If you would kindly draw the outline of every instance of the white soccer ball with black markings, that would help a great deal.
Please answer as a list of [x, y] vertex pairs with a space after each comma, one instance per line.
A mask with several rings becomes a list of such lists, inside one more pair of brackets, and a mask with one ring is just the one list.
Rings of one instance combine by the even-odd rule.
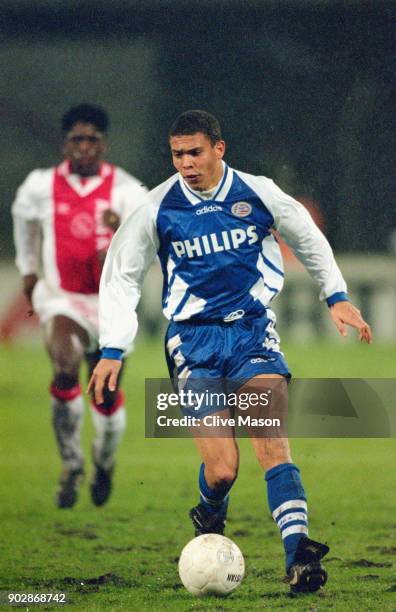
[[201, 596], [210, 594], [226, 596], [237, 588], [243, 579], [245, 570], [244, 558], [241, 551], [235, 543], [227, 537], [217, 534], [205, 534], [197, 537], [190, 541], [182, 550], [178, 567], [181, 580], [186, 589], [195, 596]]

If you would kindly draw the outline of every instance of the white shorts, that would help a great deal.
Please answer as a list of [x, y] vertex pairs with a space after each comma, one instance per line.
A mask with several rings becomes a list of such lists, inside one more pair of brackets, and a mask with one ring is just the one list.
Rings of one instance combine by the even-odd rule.
[[32, 300], [34, 310], [37, 314], [42, 324], [46, 324], [50, 319], [58, 315], [63, 315], [73, 320], [88, 333], [89, 343], [86, 350], [88, 353], [96, 351], [99, 346], [98, 298], [98, 294], [86, 294], [72, 293], [49, 285], [45, 279], [40, 279], [36, 284], [33, 291]]

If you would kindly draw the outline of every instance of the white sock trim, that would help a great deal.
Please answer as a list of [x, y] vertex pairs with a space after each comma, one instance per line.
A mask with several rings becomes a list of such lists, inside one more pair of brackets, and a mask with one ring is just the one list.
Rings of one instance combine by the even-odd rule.
[[281, 532], [282, 538], [283, 539], [293, 534], [301, 533], [307, 535], [308, 535], [308, 528], [306, 525], [302, 525], [298, 524], [299, 525], [294, 525], [287, 528]]
[[296, 520], [308, 522], [308, 518], [306, 513], [300, 513], [292, 512], [287, 514], [283, 517], [277, 521], [278, 526], [281, 530], [287, 523], [294, 521], [298, 521]]
[[306, 501], [301, 499], [296, 499], [298, 500], [290, 500], [285, 502], [276, 508], [272, 513], [273, 517], [275, 521], [279, 515], [287, 510], [295, 508], [303, 509], [306, 513], [307, 511], [307, 505]]

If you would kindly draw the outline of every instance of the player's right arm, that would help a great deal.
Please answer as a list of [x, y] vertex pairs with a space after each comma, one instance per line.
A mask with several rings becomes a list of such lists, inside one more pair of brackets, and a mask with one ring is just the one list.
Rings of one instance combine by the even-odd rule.
[[103, 403], [103, 391], [107, 385], [110, 391], [115, 389], [123, 355], [135, 338], [138, 327], [136, 311], [140, 296], [145, 273], [156, 257], [158, 248], [158, 239], [156, 229], [156, 214], [150, 202], [142, 199], [142, 204], [124, 221], [114, 236], [107, 254], [101, 278], [99, 294], [99, 311], [100, 345], [102, 349], [102, 358], [93, 372], [88, 388], [88, 392], [93, 391], [98, 404]]
[[118, 377], [122, 364], [122, 359], [110, 359], [102, 358], [98, 363], [95, 368], [90, 379], [87, 390], [87, 393], [94, 392], [95, 402], [98, 404], [102, 404], [104, 400], [104, 392], [106, 385], [110, 391], [116, 391]]
[[14, 241], [16, 253], [16, 265], [23, 279], [23, 290], [30, 306], [32, 309], [32, 293], [38, 279], [38, 272], [40, 259], [41, 243], [40, 200], [40, 195], [45, 189], [47, 181], [45, 171], [35, 170], [29, 174], [23, 183], [19, 188], [12, 206]]

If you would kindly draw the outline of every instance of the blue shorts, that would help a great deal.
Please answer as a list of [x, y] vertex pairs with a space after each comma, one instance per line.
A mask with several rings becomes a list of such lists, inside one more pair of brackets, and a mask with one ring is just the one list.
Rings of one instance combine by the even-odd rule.
[[[279, 348], [279, 337], [275, 329], [275, 316], [271, 311], [267, 311], [267, 315], [259, 318], [243, 318], [229, 323], [171, 322], [168, 328], [165, 339], [165, 349], [170, 378], [178, 381], [178, 387], [198, 391], [208, 388], [214, 392], [226, 391], [225, 384], [229, 392], [234, 391], [251, 378], [260, 374], [277, 374], [290, 378], [290, 372], [285, 359]], [[222, 405], [202, 405], [198, 414], [193, 409], [183, 408], [183, 413], [200, 418], [226, 408], [226, 403]]]

